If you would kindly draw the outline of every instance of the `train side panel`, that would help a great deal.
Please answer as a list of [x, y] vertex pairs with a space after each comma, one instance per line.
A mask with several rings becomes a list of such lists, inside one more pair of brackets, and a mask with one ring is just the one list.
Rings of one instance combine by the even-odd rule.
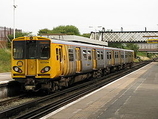
[[77, 69], [76, 70], [76, 65], [75, 58], [76, 60], [75, 56], [76, 58], [75, 53], [75, 47], [73, 46], [62, 44], [53, 44], [53, 48], [54, 48], [56, 49], [51, 51], [56, 51], [51, 53], [53, 54], [51, 55], [56, 54], [56, 59], [54, 63], [52, 60], [52, 67], [53, 65], [56, 69], [56, 73], [55, 71], [54, 74], [59, 77], [60, 76], [66, 76], [75, 74]]

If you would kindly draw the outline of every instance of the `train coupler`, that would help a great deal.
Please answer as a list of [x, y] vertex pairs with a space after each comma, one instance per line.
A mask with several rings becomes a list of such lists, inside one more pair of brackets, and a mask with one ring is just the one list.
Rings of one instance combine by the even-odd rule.
[[25, 89], [28, 90], [35, 90], [36, 85], [35, 84], [35, 80], [32, 78], [27, 78], [27, 80], [25, 84]]

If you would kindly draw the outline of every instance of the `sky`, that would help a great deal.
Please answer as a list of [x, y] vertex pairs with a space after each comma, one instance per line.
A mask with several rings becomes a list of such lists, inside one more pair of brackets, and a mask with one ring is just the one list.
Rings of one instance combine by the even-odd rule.
[[[17, 29], [21, 29], [25, 32], [33, 32], [35, 34], [41, 29], [47, 28], [52, 29], [60, 25], [72, 25], [76, 26], [79, 30], [81, 34], [85, 33], [89, 33], [92, 31], [97, 31], [102, 29], [97, 26], [102, 26], [107, 30], [111, 29], [114, 31], [120, 31], [122, 26], [124, 31], [144, 31], [146, 26], [148, 31], [158, 31], [158, 0], [14, 0], [17, 7], [15, 10], [15, 25]], [[13, 0], [0, 0], [0, 26], [11, 27], [13, 28]]]

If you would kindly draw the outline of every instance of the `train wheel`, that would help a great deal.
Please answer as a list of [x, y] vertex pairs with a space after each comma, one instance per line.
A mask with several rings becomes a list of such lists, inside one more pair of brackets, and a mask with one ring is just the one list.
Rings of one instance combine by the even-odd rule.
[[98, 78], [102, 76], [103, 74], [102, 70], [100, 68], [98, 71], [94, 71], [93, 74], [93, 78]]
[[52, 82], [52, 92], [54, 92], [58, 90], [59, 88], [59, 86], [57, 82]]
[[98, 72], [98, 77], [97, 75], [98, 78], [103, 76], [103, 74], [102, 69], [99, 69]]
[[97, 71], [94, 71], [93, 74], [93, 78], [97, 78]]

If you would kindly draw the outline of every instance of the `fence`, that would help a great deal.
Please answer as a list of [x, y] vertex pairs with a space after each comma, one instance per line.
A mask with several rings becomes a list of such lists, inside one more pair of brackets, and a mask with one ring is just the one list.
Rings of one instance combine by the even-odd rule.
[[[9, 35], [13, 34], [14, 30], [11, 28], [4, 27], [0, 27], [0, 48], [6, 48], [7, 47], [7, 43], [9, 40], [8, 35]], [[14, 31], [18, 32], [22, 32], [22, 30], [15, 29], [17, 30]]]

